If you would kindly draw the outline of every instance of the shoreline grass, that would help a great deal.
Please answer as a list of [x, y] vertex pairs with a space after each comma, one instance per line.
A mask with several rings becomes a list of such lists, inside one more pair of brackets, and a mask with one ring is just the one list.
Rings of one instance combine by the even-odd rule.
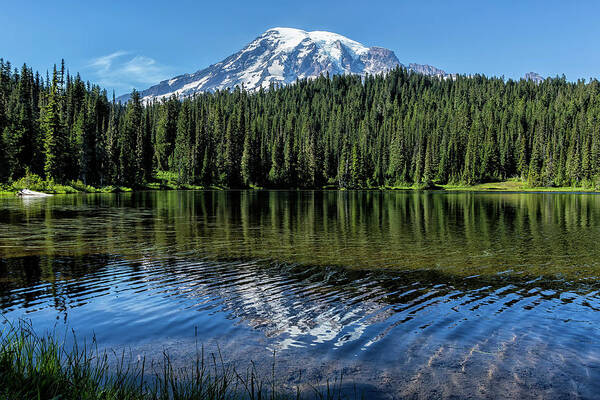
[[90, 193], [114, 193], [129, 192], [141, 190], [191, 190], [220, 189], [220, 188], [211, 186], [207, 187], [195, 185], [187, 185], [177, 183], [173, 174], [159, 171], [155, 176], [155, 181], [146, 183], [134, 188], [111, 185], [99, 187], [88, 185], [80, 181], [73, 181], [63, 184], [56, 183], [51, 180], [45, 180], [39, 176], [34, 174], [29, 174], [22, 178], [10, 184], [0, 184], [0, 196], [15, 195], [21, 190], [26, 189], [51, 194], [67, 194]]
[[291, 388], [278, 384], [274, 360], [270, 376], [259, 375], [254, 364], [243, 370], [225, 362], [220, 354], [205, 354], [204, 349], [196, 347], [195, 357], [186, 368], [175, 367], [168, 353], [163, 351], [159, 361], [146, 362], [146, 358], [134, 360], [124, 352], [120, 354], [99, 351], [95, 340], [89, 345], [80, 345], [73, 332], [73, 344], [69, 346], [52, 334], [38, 336], [28, 322], [20, 320], [15, 326], [6, 320], [4, 329], [0, 333], [0, 399], [76, 400], [169, 400], [216, 399], [222, 400], [237, 399], [264, 400], [293, 399], [317, 399], [328, 400], [352, 398], [359, 398], [356, 391], [350, 397], [342, 393], [342, 377], [319, 387], [310, 385], [307, 394], [298, 386]]
[[[71, 181], [65, 184], [59, 184], [52, 181], [44, 180], [36, 174], [30, 174], [10, 184], [0, 185], [0, 196], [11, 196], [23, 189], [27, 189], [52, 194], [105, 193], [113, 193], [130, 192], [144, 190], [226, 190], [227, 188], [216, 186], [187, 185], [178, 183], [174, 172], [156, 171], [154, 181], [145, 183], [134, 188], [113, 185], [100, 187], [95, 187], [87, 185], [80, 181]], [[577, 193], [581, 192], [588, 193], [600, 193], [599, 188], [589, 186], [557, 187], [529, 187], [526, 182], [517, 179], [510, 179], [505, 181], [489, 182], [470, 185], [462, 184], [432, 184], [428, 185], [420, 184], [407, 184], [403, 185], [363, 188], [367, 190], [433, 191], [464, 192], [520, 192]], [[345, 190], [330, 185], [322, 188], [322, 190]], [[246, 190], [264, 190], [269, 188], [251, 186]]]
[[528, 186], [526, 182], [514, 179], [511, 180], [492, 182], [483, 183], [471, 185], [451, 184], [440, 185], [441, 188], [446, 191], [475, 191], [498, 192], [583, 192], [596, 193], [600, 192], [599, 188], [587, 186], [569, 187], [571, 186], [551, 187], [534, 187]]

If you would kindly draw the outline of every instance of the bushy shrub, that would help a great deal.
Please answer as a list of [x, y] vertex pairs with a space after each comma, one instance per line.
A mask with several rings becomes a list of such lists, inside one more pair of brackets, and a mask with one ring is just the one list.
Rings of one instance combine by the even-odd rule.
[[13, 189], [18, 190], [28, 189], [31, 190], [42, 191], [47, 189], [47, 182], [42, 179], [39, 175], [35, 174], [27, 173], [25, 176], [16, 181], [12, 185]]

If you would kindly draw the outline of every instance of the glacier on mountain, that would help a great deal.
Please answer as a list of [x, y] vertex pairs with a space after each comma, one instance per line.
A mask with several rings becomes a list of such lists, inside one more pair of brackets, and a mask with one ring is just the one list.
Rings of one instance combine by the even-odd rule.
[[[238, 52], [215, 64], [194, 73], [181, 75], [165, 81], [140, 92], [144, 103], [176, 95], [180, 99], [201, 92], [229, 89], [239, 86], [251, 91], [276, 85], [285, 85], [294, 82], [298, 79], [317, 77], [322, 74], [354, 74], [361, 75], [382, 73], [401, 65], [393, 51], [379, 47], [366, 47], [360, 43], [338, 34], [324, 31], [314, 31], [310, 32], [298, 29], [281, 27], [269, 29]], [[443, 77], [447, 73], [434, 67], [411, 64], [409, 68], [414, 71]], [[117, 99], [123, 102], [128, 101], [129, 95], [123, 95]]]

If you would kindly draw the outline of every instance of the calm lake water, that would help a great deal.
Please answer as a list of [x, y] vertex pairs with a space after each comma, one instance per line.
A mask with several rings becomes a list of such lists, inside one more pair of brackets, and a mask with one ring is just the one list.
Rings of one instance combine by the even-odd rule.
[[27, 318], [38, 331], [74, 329], [79, 337], [95, 337], [102, 346], [148, 356], [167, 350], [184, 365], [195, 350], [196, 341], [205, 344], [210, 352], [218, 347], [227, 360], [271, 365], [274, 351], [280, 383], [294, 385], [298, 380], [316, 382], [343, 374], [345, 383], [358, 385], [372, 397], [571, 398], [596, 398], [600, 396], [600, 196], [589, 194], [397, 192], [171, 191], [118, 194], [67, 195], [36, 199], [0, 198], [0, 310], [6, 322]]

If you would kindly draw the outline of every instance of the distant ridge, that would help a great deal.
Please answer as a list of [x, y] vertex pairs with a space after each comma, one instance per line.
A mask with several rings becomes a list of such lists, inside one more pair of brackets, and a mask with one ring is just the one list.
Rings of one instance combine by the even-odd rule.
[[542, 76], [535, 72], [529, 72], [525, 74], [524, 79], [526, 80], [535, 82], [537, 84], [541, 83], [546, 79], [542, 77]]

